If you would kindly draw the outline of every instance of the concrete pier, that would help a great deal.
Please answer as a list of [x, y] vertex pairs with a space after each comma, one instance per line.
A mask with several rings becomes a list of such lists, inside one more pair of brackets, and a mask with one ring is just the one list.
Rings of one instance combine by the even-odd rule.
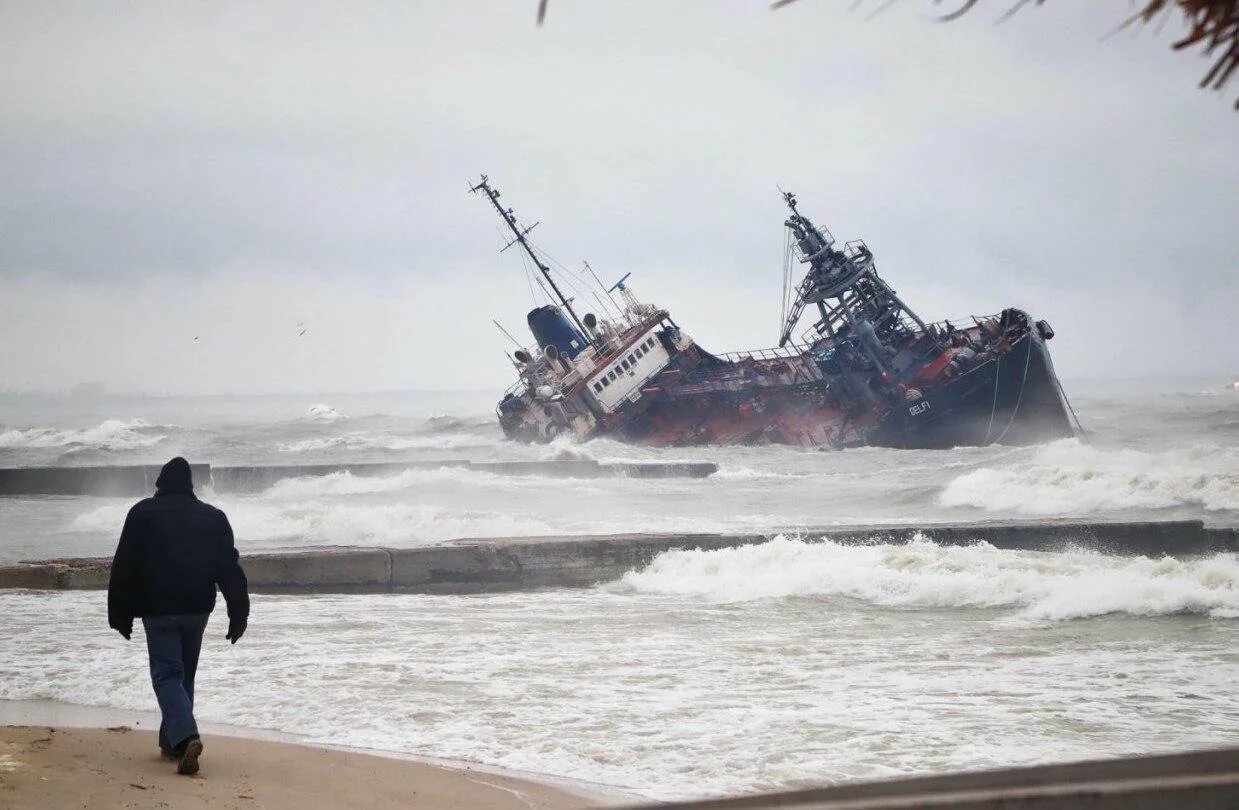
[[[462, 539], [440, 545], [415, 548], [318, 547], [299, 551], [243, 553], [243, 562], [253, 591], [280, 593], [406, 592], [415, 593], [475, 593], [561, 587], [585, 587], [617, 579], [628, 571], [645, 566], [659, 554], [674, 549], [714, 550], [762, 543], [784, 530], [761, 533], [739, 534], [642, 534]], [[1065, 521], [995, 522], [959, 525], [858, 526], [792, 530], [808, 541], [829, 540], [851, 544], [906, 543], [921, 536], [943, 545], [966, 545], [982, 541], [1001, 549], [1056, 551], [1078, 546], [1107, 554], [1186, 558], [1214, 553], [1239, 551], [1239, 534], [1233, 529], [1207, 528], [1199, 521], [1085, 523]], [[87, 589], [107, 587], [109, 559], [60, 559], [0, 567], [0, 588]]]
[[[152, 493], [160, 470], [160, 465], [124, 466], [17, 468], [0, 469], [0, 496], [43, 494], [72, 495], [131, 496]], [[210, 476], [210, 466], [205, 464], [191, 464], [194, 480], [206, 481]]]
[[[705, 478], [718, 471], [718, 465], [710, 462], [654, 462], [602, 463], [587, 459], [477, 462], [459, 459], [432, 461], [389, 462], [264, 466], [215, 466], [207, 464], [192, 464], [194, 479], [200, 486], [204, 481], [218, 493], [249, 493], [263, 491], [283, 479], [322, 476], [345, 472], [360, 477], [388, 476], [411, 470], [458, 468], [501, 475], [582, 478], [630, 477], [635, 478]], [[139, 497], [152, 493], [160, 465], [125, 466], [16, 468], [0, 469], [0, 496], [45, 495], [94, 495], [124, 497]]]

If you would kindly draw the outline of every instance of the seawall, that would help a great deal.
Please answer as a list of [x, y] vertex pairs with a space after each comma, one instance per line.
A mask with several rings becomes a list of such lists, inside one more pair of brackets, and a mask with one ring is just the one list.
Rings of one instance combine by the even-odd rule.
[[[414, 548], [322, 547], [298, 551], [246, 553], [242, 559], [253, 591], [275, 593], [348, 593], [352, 592], [475, 593], [560, 587], [584, 587], [616, 579], [628, 571], [646, 565], [659, 554], [672, 549], [720, 549], [764, 542], [780, 531], [744, 534], [641, 534], [462, 539], [441, 545]], [[808, 541], [824, 537], [843, 543], [905, 543], [919, 536], [947, 546], [985, 542], [1002, 549], [1054, 551], [1077, 546], [1108, 554], [1186, 557], [1239, 550], [1239, 531], [1206, 527], [1199, 521], [1085, 523], [1064, 521], [1000, 522], [952, 525], [857, 526], [799, 530]], [[61, 589], [99, 589], [107, 586], [110, 559], [97, 558], [48, 560], [0, 567], [0, 588]]]
[[912, 808], [948, 810], [1123, 810], [1235, 810], [1239, 805], [1239, 748], [1224, 749], [1056, 764], [866, 782], [736, 797], [679, 802], [635, 805], [627, 810], [771, 810], [775, 808], [807, 810], [908, 810]]
[[[457, 468], [500, 475], [576, 478], [630, 477], [637, 478], [705, 478], [718, 471], [718, 465], [711, 462], [656, 462], [602, 463], [588, 459], [559, 459], [543, 461], [476, 462], [458, 459], [434, 461], [390, 462], [264, 466], [215, 466], [208, 464], [191, 464], [195, 483], [205, 482], [218, 493], [244, 493], [261, 491], [284, 479], [327, 475], [346, 472], [357, 477], [390, 476], [409, 470]], [[91, 495], [134, 497], [152, 494], [160, 465], [135, 465], [130, 466], [34, 467], [0, 469], [0, 496], [47, 495]]]

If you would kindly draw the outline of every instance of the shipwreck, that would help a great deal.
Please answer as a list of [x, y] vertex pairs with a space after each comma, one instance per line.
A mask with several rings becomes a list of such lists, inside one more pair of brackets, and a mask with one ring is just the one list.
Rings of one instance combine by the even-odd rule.
[[[666, 309], [638, 300], [623, 279], [607, 290], [599, 282], [599, 314], [578, 312], [551, 270], [511, 208], [499, 204], [500, 193], [484, 176], [470, 190], [485, 195], [513, 236], [507, 247], [518, 246], [537, 270], [537, 281], [551, 302], [528, 312], [527, 322], [535, 343], [509, 355], [519, 378], [497, 404], [498, 419], [507, 438], [544, 443], [566, 434], [584, 439], [601, 436], [652, 446], [719, 444], [786, 444], [817, 448], [844, 448], [868, 445], [901, 448], [945, 448], [964, 445], [1027, 444], [1075, 434], [1071, 411], [1046, 346], [1055, 333], [1048, 323], [1014, 307], [960, 324], [924, 321], [877, 272], [873, 251], [860, 239], [841, 243], [800, 211], [796, 196], [785, 191], [788, 267], [805, 265], [804, 277], [794, 287], [788, 274], [782, 333], [775, 348], [716, 355], [697, 344]], [[815, 322], [793, 340], [793, 333], [807, 311], [816, 314]]]

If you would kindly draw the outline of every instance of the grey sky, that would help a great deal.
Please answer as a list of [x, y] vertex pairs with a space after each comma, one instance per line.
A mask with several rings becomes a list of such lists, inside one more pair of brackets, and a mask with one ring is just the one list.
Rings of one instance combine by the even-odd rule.
[[465, 185], [487, 171], [551, 254], [573, 268], [585, 257], [607, 279], [632, 271], [635, 291], [664, 305], [705, 346], [719, 351], [772, 344], [777, 336], [782, 211], [775, 184], [797, 191], [805, 211], [844, 238], [866, 238], [884, 275], [921, 314], [934, 319], [1019, 305], [1052, 320], [1059, 370], [1068, 375], [1239, 374], [1236, 210], [1239, 143], [1230, 97], [1195, 90], [1204, 60], [1169, 51], [1177, 26], [1102, 39], [1131, 8], [1126, 2], [1051, 3], [994, 26], [1005, 5], [990, 3], [950, 26], [927, 21], [932, 5], [906, 0], [871, 21], [844, 0], [806, 0], [773, 14], [758, 0], [657, 3], [556, 0], [545, 28], [533, 28], [535, 2], [74, 4], [5, 2], [0, 8], [0, 390], [55, 389], [97, 379], [115, 390], [170, 393], [506, 387], [510, 376], [491, 317], [522, 333], [531, 295], [517, 256], [497, 253], [496, 217]]

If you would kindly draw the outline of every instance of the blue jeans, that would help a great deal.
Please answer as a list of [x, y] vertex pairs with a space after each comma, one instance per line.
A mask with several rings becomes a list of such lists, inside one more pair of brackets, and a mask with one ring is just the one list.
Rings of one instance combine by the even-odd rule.
[[162, 721], [159, 732], [159, 746], [164, 749], [173, 749], [198, 732], [193, 713], [194, 681], [202, 640], [209, 614], [187, 614], [144, 617], [142, 621], [145, 629], [152, 683], [162, 715]]

